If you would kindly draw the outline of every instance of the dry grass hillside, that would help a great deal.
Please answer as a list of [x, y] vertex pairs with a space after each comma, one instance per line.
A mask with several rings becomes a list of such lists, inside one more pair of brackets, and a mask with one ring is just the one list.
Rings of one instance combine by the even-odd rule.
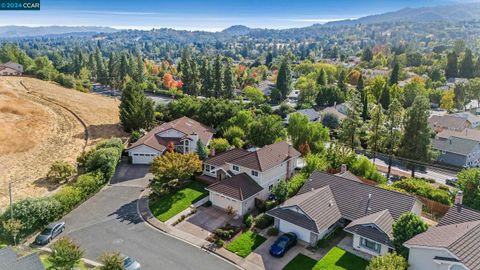
[[43, 180], [52, 162], [56, 160], [65, 160], [73, 163], [85, 147], [91, 147], [99, 140], [112, 137], [121, 137], [126, 136], [119, 127], [118, 110], [118, 100], [94, 94], [84, 93], [62, 87], [55, 84], [31, 78], [19, 77], [0, 77], [0, 210], [8, 204], [8, 196], [7, 183], [11, 179], [15, 182], [13, 186], [15, 199], [28, 196], [38, 197], [49, 193], [55, 186]]

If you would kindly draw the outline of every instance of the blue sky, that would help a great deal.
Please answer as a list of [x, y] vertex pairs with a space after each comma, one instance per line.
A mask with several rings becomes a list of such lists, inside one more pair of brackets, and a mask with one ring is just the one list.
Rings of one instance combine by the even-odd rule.
[[250, 27], [269, 28], [285, 28], [300, 27], [335, 20], [358, 17], [386, 12], [408, 7], [429, 6], [462, 2], [467, 1], [455, 0], [308, 0], [172, 0], [168, 1], [160, 0], [71, 0], [41, 0], [41, 11], [0, 11], [0, 25], [25, 25], [30, 26], [49, 25], [90, 26], [109, 26], [117, 28], [124, 28], [147, 29], [164, 27], [178, 29], [215, 31], [219, 31], [231, 25], [242, 24]]

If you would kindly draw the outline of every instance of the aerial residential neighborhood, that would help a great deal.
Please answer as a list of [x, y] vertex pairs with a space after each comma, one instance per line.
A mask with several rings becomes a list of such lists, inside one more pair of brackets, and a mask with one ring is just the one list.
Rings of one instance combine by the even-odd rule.
[[480, 3], [473, 1], [375, 1], [242, 1], [116, 1], [70, 0], [17, 4], [0, 2], [0, 270], [177, 270], [480, 270], [480, 20]]

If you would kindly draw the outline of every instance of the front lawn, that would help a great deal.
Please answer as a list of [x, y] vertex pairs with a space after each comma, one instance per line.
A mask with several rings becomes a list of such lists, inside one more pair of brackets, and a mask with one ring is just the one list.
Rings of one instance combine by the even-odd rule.
[[205, 189], [205, 185], [198, 182], [191, 182], [183, 188], [174, 191], [159, 198], [155, 200], [150, 203], [150, 209], [153, 215], [158, 219], [163, 222], [167, 221], [169, 219], [187, 208], [192, 204], [198, 201], [208, 195], [208, 191]]
[[292, 270], [296, 269], [309, 270], [362, 270], [366, 268], [369, 262], [366, 260], [337, 247], [334, 247], [318, 262], [304, 255], [300, 254], [298, 255], [283, 268], [283, 270]]
[[309, 257], [302, 254], [298, 254], [295, 258], [290, 261], [283, 269], [284, 270], [307, 270], [314, 269], [314, 268], [317, 263], [317, 261]]
[[[48, 259], [49, 255], [43, 254], [45, 255], [41, 255], [40, 258], [41, 261], [46, 270], [52, 269], [53, 265], [52, 264]], [[83, 261], [79, 261], [81, 262], [77, 265], [80, 270], [85, 270], [92, 269], [87, 267], [86, 267]]]
[[244, 258], [248, 256], [248, 255], [265, 241], [267, 239], [251, 231], [248, 231], [243, 233], [226, 246], [226, 249]]

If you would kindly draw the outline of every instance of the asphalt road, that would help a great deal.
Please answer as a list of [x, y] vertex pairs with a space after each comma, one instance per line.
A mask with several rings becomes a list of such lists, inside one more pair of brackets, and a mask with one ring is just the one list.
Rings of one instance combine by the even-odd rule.
[[238, 269], [221, 259], [189, 244], [155, 230], [142, 220], [137, 211], [137, 200], [140, 194], [148, 183], [148, 178], [152, 176], [148, 174], [148, 167], [136, 166], [121, 164], [117, 171], [111, 186], [105, 188], [65, 217], [66, 229], [63, 234], [72, 237], [85, 251], [85, 257], [92, 260], [96, 260], [106, 251], [114, 251], [131, 256], [141, 263], [142, 269], [151, 270], [161, 270], [166, 269], [170, 270], [185, 269], [205, 270], [218, 269]]

